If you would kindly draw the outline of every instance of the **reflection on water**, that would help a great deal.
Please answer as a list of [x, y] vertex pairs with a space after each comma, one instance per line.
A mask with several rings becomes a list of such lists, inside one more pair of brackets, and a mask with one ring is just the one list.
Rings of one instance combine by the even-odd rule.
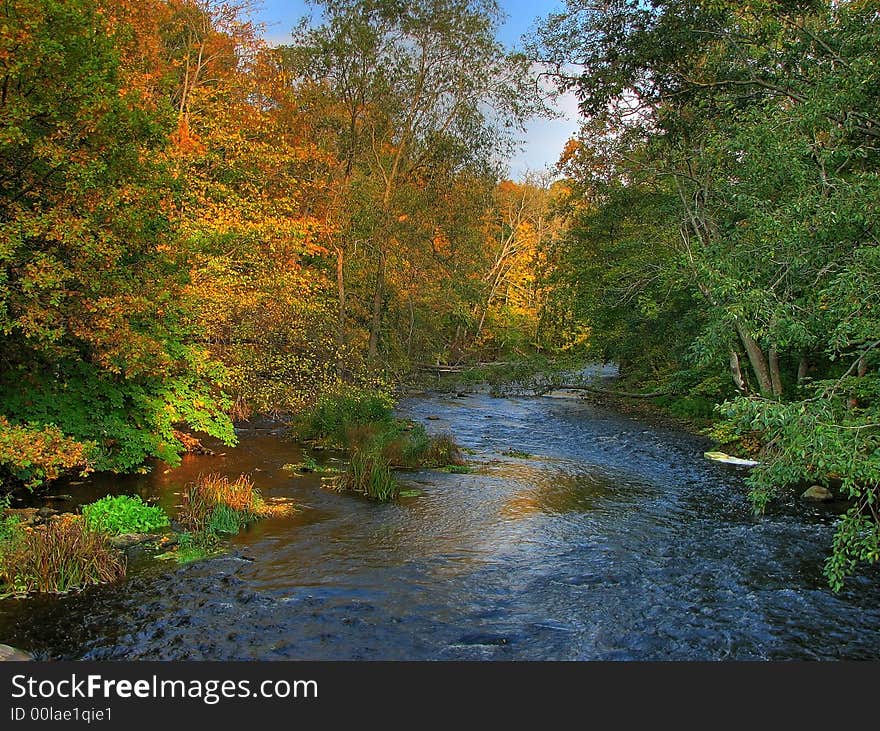
[[[292, 498], [300, 508], [296, 514], [257, 522], [232, 541], [228, 555], [179, 568], [143, 555], [133, 558], [129, 579], [118, 587], [99, 587], [76, 596], [0, 602], [0, 641], [30, 649], [46, 657], [244, 659], [516, 659], [584, 659], [873, 658], [880, 656], [878, 571], [868, 571], [839, 596], [831, 595], [821, 578], [821, 561], [831, 538], [833, 515], [827, 508], [786, 505], [760, 520], [750, 515], [740, 474], [702, 459], [702, 441], [567, 399], [497, 399], [476, 395], [465, 398], [425, 397], [404, 402], [400, 410], [437, 431], [453, 431], [481, 467], [471, 475], [422, 472], [402, 476], [422, 489], [424, 495], [384, 506], [323, 490], [318, 475], [294, 476], [280, 468], [303, 457], [300, 448], [266, 432], [242, 433], [240, 446], [219, 457], [189, 457], [179, 469], [123, 478], [99, 478], [57, 490], [87, 502], [108, 492], [141, 494], [172, 510], [182, 485], [204, 472], [250, 473], [267, 498]], [[502, 455], [512, 449], [536, 455], [528, 460]]]

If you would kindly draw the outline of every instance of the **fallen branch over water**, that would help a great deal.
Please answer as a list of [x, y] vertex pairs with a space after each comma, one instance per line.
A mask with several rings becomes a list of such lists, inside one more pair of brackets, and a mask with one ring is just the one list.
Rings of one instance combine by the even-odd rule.
[[568, 384], [550, 384], [541, 386], [539, 390], [542, 394], [557, 390], [582, 390], [597, 394], [622, 397], [627, 398], [656, 398], [672, 394], [668, 391], [659, 391], [647, 393], [639, 393], [600, 388], [592, 386]]

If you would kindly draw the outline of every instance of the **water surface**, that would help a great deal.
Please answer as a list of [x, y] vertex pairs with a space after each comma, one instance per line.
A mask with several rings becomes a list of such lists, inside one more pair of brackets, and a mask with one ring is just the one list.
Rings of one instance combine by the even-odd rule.
[[[230, 554], [181, 567], [146, 556], [132, 558], [128, 580], [118, 586], [95, 588], [71, 597], [0, 601], [0, 641], [28, 649], [45, 658], [132, 659], [614, 659], [662, 660], [880, 658], [880, 572], [868, 569], [837, 596], [828, 591], [820, 570], [831, 540], [835, 508], [784, 501], [762, 519], [751, 516], [740, 471], [702, 459], [703, 440], [568, 398], [497, 398], [476, 394], [463, 397], [428, 394], [403, 401], [401, 415], [423, 420], [430, 431], [450, 431], [469, 450], [477, 473], [458, 475], [426, 470], [401, 476], [424, 494], [384, 506], [322, 489], [319, 475], [294, 476], [280, 468], [302, 458], [301, 448], [268, 431], [242, 432], [240, 445], [218, 457], [188, 457], [179, 469], [123, 478], [97, 477], [83, 484], [57, 488], [85, 502], [110, 492], [138, 493], [173, 510], [181, 486], [202, 472], [249, 473], [267, 497], [292, 498], [300, 508], [293, 517], [261, 521], [230, 541]], [[528, 459], [503, 455], [510, 449], [531, 454]]]

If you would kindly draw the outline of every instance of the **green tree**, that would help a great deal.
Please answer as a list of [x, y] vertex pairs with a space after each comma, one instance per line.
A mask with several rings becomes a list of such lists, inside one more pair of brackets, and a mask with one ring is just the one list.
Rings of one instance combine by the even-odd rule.
[[[689, 363], [721, 372], [727, 365], [739, 397], [724, 408], [740, 428], [763, 431], [766, 444], [761, 466], [751, 476], [756, 507], [763, 508], [779, 487], [807, 480], [839, 484], [854, 506], [841, 521], [827, 572], [835, 588], [859, 560], [876, 561], [878, 532], [875, 504], [880, 477], [877, 460], [877, 255], [878, 145], [880, 122], [874, 49], [879, 39], [876, 2], [710, 2], [667, 0], [647, 3], [613, 0], [602, 7], [574, 2], [543, 26], [538, 44], [545, 59], [557, 67], [560, 87], [578, 90], [588, 122], [582, 137], [595, 149], [573, 173], [582, 190], [582, 241], [599, 254], [594, 271], [608, 254], [612, 272], [599, 278], [606, 287], [584, 302], [584, 315], [600, 325], [610, 353], [625, 352], [629, 333], [656, 317], [685, 325], [670, 342], [672, 364]], [[616, 283], [648, 297], [649, 310], [630, 316], [604, 302]], [[644, 275], [652, 267], [668, 297], [653, 297]], [[577, 60], [582, 73], [566, 73], [566, 63]], [[636, 234], [621, 241], [612, 227]], [[623, 257], [615, 256], [615, 240], [622, 242]]]

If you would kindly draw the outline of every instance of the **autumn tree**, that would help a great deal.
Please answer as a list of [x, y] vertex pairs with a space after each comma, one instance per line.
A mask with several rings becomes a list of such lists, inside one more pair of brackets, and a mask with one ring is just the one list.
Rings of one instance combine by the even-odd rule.
[[170, 216], [174, 186], [155, 156], [168, 137], [168, 119], [162, 108], [146, 109], [135, 89], [125, 86], [115, 39], [130, 28], [117, 22], [112, 33], [101, 5], [92, 1], [17, 0], [3, 5], [0, 113], [0, 409], [11, 424], [30, 425], [41, 433], [52, 426], [90, 448], [89, 462], [97, 467], [130, 468], [151, 454], [173, 461], [182, 447], [173, 435], [173, 425], [183, 421], [229, 441], [234, 439], [222, 396], [214, 389], [223, 372], [190, 339], [189, 325], [178, 296], [185, 278], [172, 251], [174, 232]]
[[[455, 160], [459, 169], [487, 167], [534, 101], [525, 60], [508, 56], [494, 37], [500, 13], [494, 0], [431, 0], [402, 4], [377, 0], [334, 0], [321, 4], [323, 17], [316, 27], [305, 23], [297, 30], [289, 56], [299, 78], [321, 86], [339, 102], [338, 156], [342, 162], [340, 172], [358, 208], [345, 214], [340, 235], [346, 249], [369, 255], [372, 284], [367, 286], [368, 356], [376, 362], [387, 301], [390, 258], [405, 247], [403, 240], [413, 233], [407, 224], [411, 214], [404, 205], [410, 188], [423, 187], [423, 177], [441, 155]], [[343, 245], [337, 250], [340, 302], [343, 294]]]

